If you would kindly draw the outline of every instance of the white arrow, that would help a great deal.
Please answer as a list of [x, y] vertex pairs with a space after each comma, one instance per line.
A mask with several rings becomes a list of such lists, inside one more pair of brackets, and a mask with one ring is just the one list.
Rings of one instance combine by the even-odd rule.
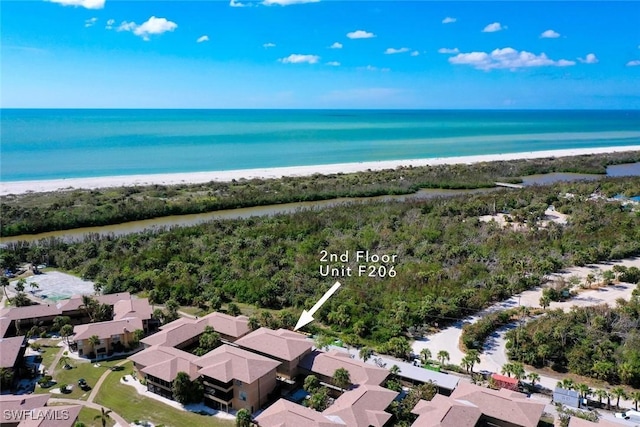
[[323, 304], [336, 292], [341, 285], [340, 282], [336, 282], [318, 301], [309, 311], [305, 310], [304, 309], [293, 331], [295, 331], [309, 323], [314, 320], [313, 314], [320, 309]]

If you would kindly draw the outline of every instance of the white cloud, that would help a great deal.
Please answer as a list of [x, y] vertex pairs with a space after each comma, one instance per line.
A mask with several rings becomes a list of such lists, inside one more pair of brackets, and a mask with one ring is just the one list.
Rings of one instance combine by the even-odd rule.
[[371, 71], [377, 71], [386, 72], [390, 71], [390, 68], [380, 68], [370, 65], [365, 66], [367, 67], [361, 67], [357, 68], [360, 70]]
[[483, 32], [491, 33], [492, 32], [497, 32], [507, 28], [506, 26], [502, 26], [500, 22], [495, 22], [486, 26], [482, 31]]
[[292, 54], [287, 57], [279, 59], [280, 62], [285, 63], [289, 63], [293, 64], [304, 63], [314, 64], [318, 62], [320, 58], [319, 56], [315, 55], [296, 54]]
[[334, 42], [330, 47], [332, 49], [342, 49], [343, 47], [343, 45], [342, 44], [338, 42]]
[[130, 31], [134, 30], [137, 26], [138, 25], [134, 22], [130, 22], [124, 21], [118, 26], [117, 31]]
[[443, 25], [444, 24], [454, 23], [458, 20], [455, 18], [451, 17], [447, 17], [442, 20]]
[[578, 59], [581, 63], [592, 64], [598, 63], [599, 61], [595, 54], [591, 53], [588, 54], [584, 57], [586, 58], [578, 58]]
[[347, 37], [351, 39], [362, 39], [371, 38], [375, 37], [375, 34], [362, 30], [358, 30], [351, 32], [347, 33]]
[[154, 35], [161, 34], [165, 32], [172, 32], [178, 27], [177, 24], [164, 18], [159, 18], [152, 16], [147, 21], [140, 25], [138, 25], [134, 22], [128, 22], [124, 21], [117, 29], [119, 31], [131, 31], [136, 35], [142, 37], [144, 41], [149, 41], [149, 36]]
[[209, 39], [208, 35], [204, 35], [200, 37], [196, 40], [197, 43], [201, 43], [204, 42], [209, 41]]
[[635, 66], [640, 66], [640, 60], [632, 60], [628, 62], [627, 62], [626, 66], [632, 67]]
[[321, 1], [319, 0], [264, 0], [261, 4], [268, 6], [276, 5], [285, 6], [297, 4], [311, 3], [315, 3]]
[[269, 42], [268, 43], [264, 43], [263, 46], [265, 48], [269, 48], [276, 47], [276, 44]]
[[500, 49], [496, 49], [489, 53], [483, 52], [460, 53], [453, 57], [448, 58], [450, 63], [460, 65], [469, 65], [481, 70], [502, 69], [508, 69], [515, 70], [521, 68], [548, 66], [555, 66], [562, 67], [575, 65], [575, 62], [563, 59], [555, 61], [547, 57], [544, 52], [538, 55], [525, 51], [518, 51], [510, 47]]
[[331, 62], [327, 62], [326, 65], [333, 66], [339, 66], [341, 65], [340, 62], [334, 61], [329, 61]]
[[65, 6], [83, 7], [87, 9], [100, 9], [104, 8], [105, 0], [48, 0], [48, 1], [59, 4]]
[[406, 47], [403, 47], [398, 49], [392, 48], [387, 48], [384, 53], [385, 54], [393, 54], [404, 53], [410, 51], [410, 49]]
[[230, 0], [229, 6], [232, 7], [243, 7], [250, 6], [250, 4], [242, 3], [238, 1], [234, 0]]
[[555, 31], [551, 29], [549, 29], [540, 34], [540, 38], [556, 38], [560, 37], [560, 34]]
[[110, 30], [114, 29], [113, 28], [114, 23], [115, 25], [115, 20], [113, 19], [109, 19], [106, 24], [105, 29]]
[[439, 50], [438, 48], [438, 53], [445, 54], [457, 54], [459, 53], [459, 49], [457, 48], [440, 48]]
[[84, 26], [86, 27], [90, 27], [94, 25], [97, 22], [98, 18], [96, 17], [92, 17], [92, 18], [85, 20], [85, 22]]
[[419, 56], [420, 53], [417, 50], [412, 52], [411, 53], [410, 55], [414, 57], [417, 56]]

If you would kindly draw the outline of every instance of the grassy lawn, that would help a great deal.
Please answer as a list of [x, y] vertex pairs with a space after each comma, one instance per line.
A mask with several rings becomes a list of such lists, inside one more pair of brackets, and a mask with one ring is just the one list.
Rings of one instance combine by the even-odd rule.
[[48, 369], [46, 370], [52, 371], [53, 367], [50, 366], [57, 354], [61, 349], [60, 347], [57, 347], [57, 343], [61, 340], [45, 339], [40, 339], [35, 342], [40, 345], [40, 351], [42, 358], [42, 364]]
[[[59, 366], [54, 368], [53, 379], [58, 383], [50, 388], [43, 388], [36, 386], [35, 392], [39, 394], [49, 393], [51, 389], [58, 388], [60, 384], [67, 384], [73, 386], [70, 394], [57, 395], [57, 397], [86, 400], [90, 394], [91, 390], [84, 391], [79, 388], [77, 382], [79, 378], [84, 378], [89, 386], [93, 387], [104, 372], [110, 367], [121, 361], [117, 360], [106, 362], [100, 362], [101, 367], [95, 367], [89, 362], [75, 360], [71, 358], [70, 363], [74, 367], [68, 371]], [[121, 377], [123, 371], [117, 371], [114, 375]]]
[[139, 395], [134, 388], [120, 383], [123, 373], [131, 373], [133, 364], [129, 362], [124, 365], [125, 370], [111, 375], [106, 379], [96, 397], [95, 402], [106, 407], [110, 408], [130, 422], [137, 420], [150, 421], [156, 425], [162, 425], [176, 427], [213, 427], [220, 426], [231, 427], [236, 423], [209, 416], [205, 416], [179, 410], [155, 400]]

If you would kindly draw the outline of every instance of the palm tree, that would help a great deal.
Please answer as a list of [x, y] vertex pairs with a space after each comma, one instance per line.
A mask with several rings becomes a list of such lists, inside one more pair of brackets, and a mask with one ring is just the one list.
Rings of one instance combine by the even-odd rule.
[[619, 402], [621, 398], [627, 398], [627, 395], [623, 387], [616, 387], [611, 390], [611, 394], [615, 397], [617, 398], [616, 405], [619, 409]]
[[0, 286], [2, 286], [4, 294], [8, 302], [11, 303], [11, 299], [9, 297], [7, 293], [7, 287], [8, 287], [10, 283], [8, 278], [3, 275], [0, 278]]
[[550, 306], [551, 300], [549, 296], [545, 295], [544, 295], [540, 298], [539, 302], [540, 306], [545, 310], [546, 310], [546, 308]]
[[100, 419], [101, 421], [102, 427], [106, 427], [107, 423], [107, 421], [111, 418], [109, 414], [113, 411], [109, 410], [105, 410], [105, 408], [101, 408], [101, 413], [95, 416], [93, 420]]
[[531, 385], [534, 386], [535, 386], [536, 381], [539, 381], [540, 379], [540, 375], [534, 372], [533, 372], [528, 375], [528, 379], [531, 381]]
[[364, 346], [359, 351], [359, 357], [365, 362], [370, 359], [373, 355], [373, 351], [371, 348]]
[[70, 369], [71, 367], [70, 363], [70, 358], [67, 356], [62, 356], [59, 361], [58, 365], [66, 368], [68, 365]]
[[589, 395], [593, 394], [593, 390], [586, 384], [582, 383], [576, 385], [576, 391], [578, 391], [580, 397], [584, 399], [587, 399]]
[[82, 303], [80, 306], [80, 308], [84, 309], [91, 322], [93, 322], [94, 317], [94, 313], [97, 303], [97, 301], [89, 295], [84, 294], [86, 295], [82, 295]]
[[502, 367], [501, 369], [501, 373], [510, 377], [513, 372], [514, 374], [514, 370], [513, 363], [505, 363]]
[[638, 411], [638, 404], [640, 401], [640, 391], [633, 391], [629, 396], [631, 399], [634, 405], [635, 410]]
[[60, 336], [64, 338], [66, 342], [67, 346], [69, 346], [69, 341], [68, 337], [72, 335], [73, 335], [73, 326], [69, 324], [65, 324], [67, 325], [62, 326], [60, 330]]
[[514, 362], [513, 365], [513, 373], [515, 378], [519, 380], [526, 378], [526, 373], [523, 364], [518, 362]]
[[445, 350], [441, 350], [437, 353], [437, 357], [440, 362], [441, 365], [443, 366], [445, 362], [445, 360], [448, 361], [450, 360], [450, 356], [448, 352]]
[[96, 335], [91, 335], [88, 340], [89, 344], [91, 344], [92, 348], [92, 352], [96, 353], [95, 352], [96, 345], [97, 346], [100, 342], [100, 338]]
[[425, 365], [426, 365], [429, 360], [432, 356], [432, 355], [431, 351], [427, 348], [423, 348], [420, 352], [420, 359], [422, 364]]
[[394, 364], [389, 370], [391, 375], [394, 377], [392, 378], [396, 378], [401, 371], [401, 370], [399, 366]]
[[608, 392], [606, 390], [602, 389], [597, 389], [596, 391], [595, 389], [594, 395], [598, 397], [599, 404], [602, 404], [602, 400], [608, 396]]
[[575, 384], [573, 380], [570, 378], [566, 378], [558, 382], [557, 385], [559, 387], [567, 390], [571, 390], [575, 388]]
[[251, 415], [247, 409], [242, 408], [237, 411], [236, 416], [236, 426], [239, 427], [250, 427], [252, 419], [251, 420]]
[[467, 352], [462, 361], [463, 364], [467, 370], [467, 372], [473, 373], [473, 368], [476, 363], [480, 363], [480, 359], [478, 350], [472, 349]]
[[39, 289], [39, 284], [37, 282], [33, 281], [31, 282], [30, 283], [31, 293], [33, 294], [35, 291], [35, 289]]

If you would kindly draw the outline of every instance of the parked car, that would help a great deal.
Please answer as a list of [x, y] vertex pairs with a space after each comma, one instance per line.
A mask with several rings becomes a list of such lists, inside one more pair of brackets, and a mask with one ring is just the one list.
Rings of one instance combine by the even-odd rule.
[[627, 411], [614, 414], [616, 418], [618, 418], [627, 420], [640, 421], [640, 411], [630, 410]]

